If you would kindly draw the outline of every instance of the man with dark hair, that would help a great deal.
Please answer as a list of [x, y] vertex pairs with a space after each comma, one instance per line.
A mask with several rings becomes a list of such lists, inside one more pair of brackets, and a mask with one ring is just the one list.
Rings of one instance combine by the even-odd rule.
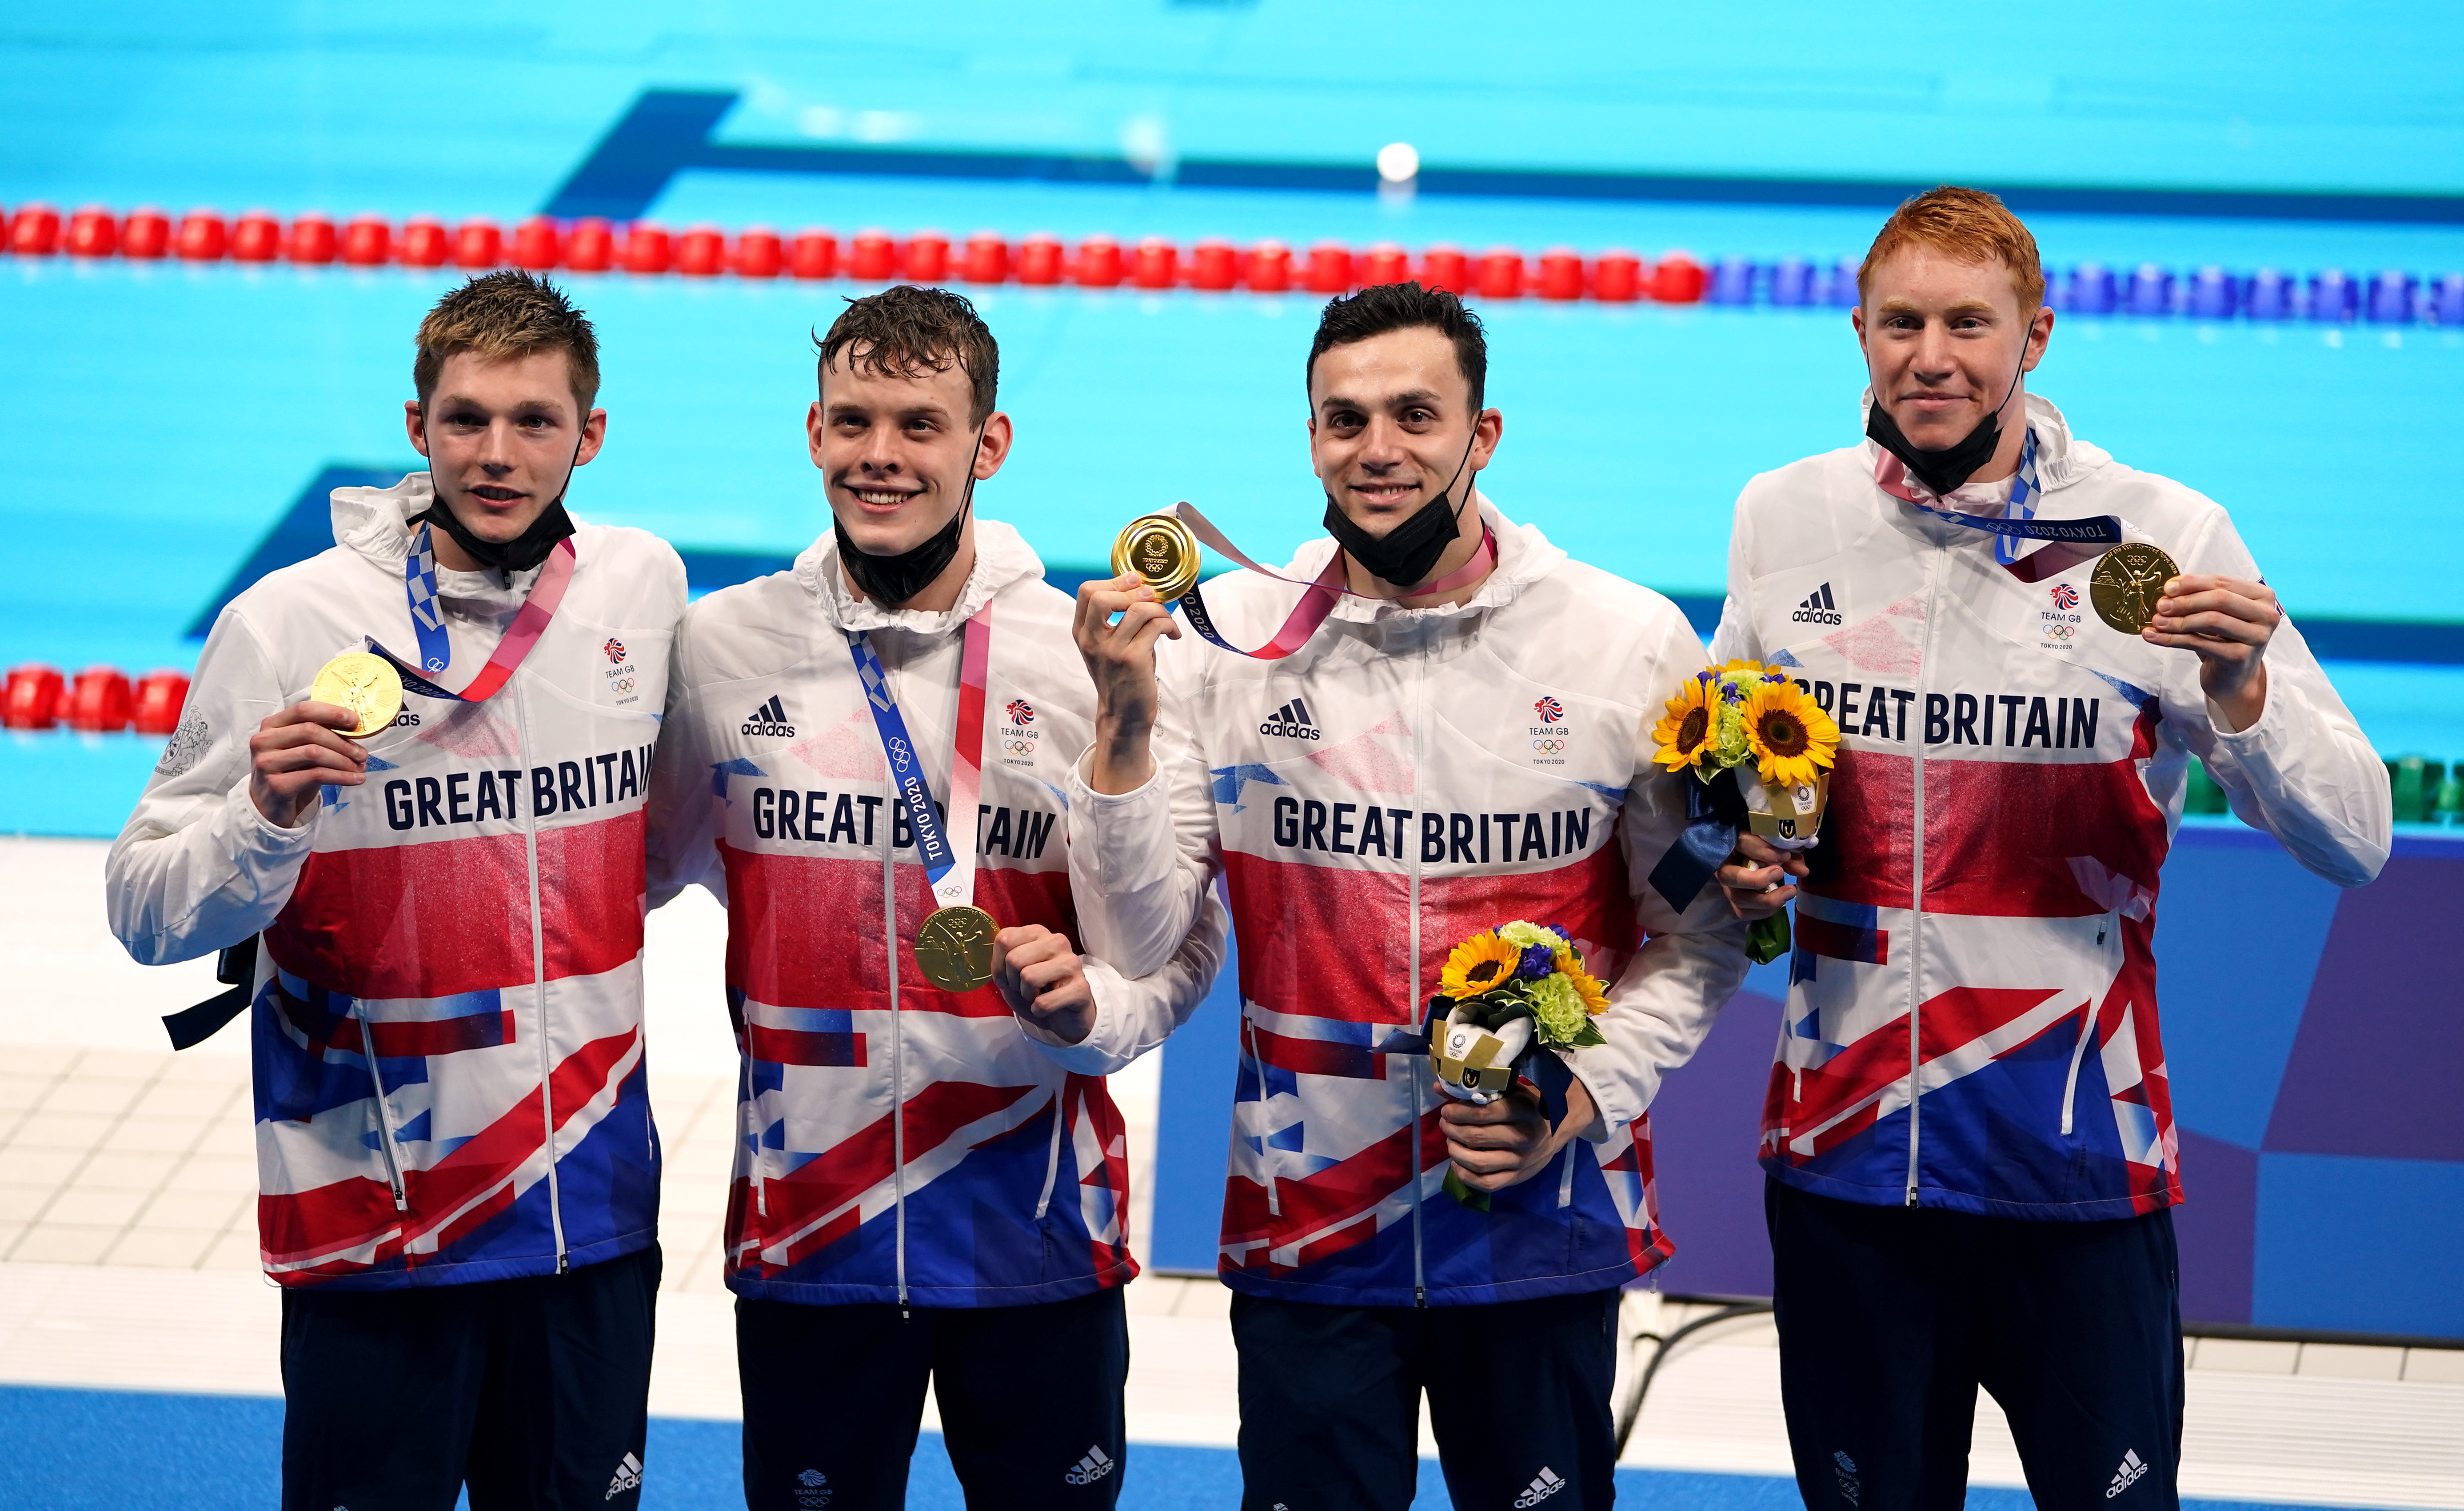
[[1751, 480], [1738, 498], [1719, 652], [1782, 667], [1837, 721], [1841, 737], [1819, 846], [1792, 860], [1748, 834], [1720, 878], [1747, 917], [1795, 900], [1797, 955], [1763, 1113], [1782, 1388], [1800, 1492], [1810, 1508], [1962, 1505], [1978, 1387], [2005, 1411], [2037, 1505], [2172, 1507], [2186, 1390], [2172, 1207], [2183, 1193], [2155, 985], [2155, 899], [2192, 758], [2204, 760], [2247, 823], [2271, 832], [2306, 868], [2343, 887], [2371, 881], [2389, 854], [2390, 799], [2384, 770], [2219, 505], [2176, 481], [2129, 468], [2082, 439], [2024, 380], [2045, 357], [2055, 323], [2033, 234], [1991, 194], [1945, 186], [1908, 200], [1885, 222], [1862, 266], [1852, 323], [1868, 368], [1864, 444], [1810, 457]]
[[[210, 631], [177, 734], [110, 857], [107, 901], [114, 931], [140, 962], [169, 964], [221, 949], [252, 1012], [263, 1266], [282, 1290], [285, 1511], [448, 1511], [464, 1486], [480, 1506], [633, 1505], [640, 1495], [658, 1256], [655, 1224], [660, 1164], [644, 1073], [641, 965], [645, 797], [685, 577], [674, 551], [643, 532], [576, 523], [562, 504], [575, 470], [598, 454], [605, 431], [591, 323], [544, 280], [509, 271], [473, 279], [445, 296], [421, 324], [405, 427], [431, 467], [392, 488], [335, 491], [332, 550], [262, 578], [223, 610]], [[182, 1047], [227, 1022], [199, 1008], [173, 1023]]]
[[[1299, 646], [1271, 661], [1194, 643], [1136, 575], [1086, 585], [1075, 635], [1098, 691], [1095, 743], [1070, 777], [1072, 870], [1088, 936], [1128, 970], [1156, 959], [1223, 882], [1240, 941], [1243, 1054], [1219, 1259], [1239, 1347], [1244, 1506], [1402, 1508], [1413, 1500], [1423, 1391], [1455, 1504], [1609, 1506], [1615, 1448], [1610, 1412], [1618, 1290], [1672, 1252], [1654, 1220], [1647, 1116], [1657, 1084], [1743, 979], [1743, 931], [1713, 894], [1681, 916], [1644, 883], [1683, 825], [1682, 793], [1656, 771], [1647, 731], [1662, 700], [1705, 664], [1701, 643], [1666, 598], [1571, 559], [1531, 526], [1512, 524], [1470, 484], [1498, 449], [1503, 416], [1485, 405], [1485, 346], [1479, 321], [1452, 296], [1410, 284], [1372, 288], [1326, 306], [1307, 369], [1311, 456], [1330, 531], [1283, 572], [1289, 583], [1340, 580], [1341, 602]], [[1552, 1124], [1529, 1084], [1484, 1106], [1443, 1096], [1429, 1068], [1425, 1008], [1459, 940], [1519, 920], [1559, 929], [1607, 986], [1598, 1044], [1562, 1051], [1564, 1114]], [[1210, 584], [1207, 618], [1230, 643], [1289, 647], [1297, 587], [1245, 574]], [[1103, 1002], [1084, 1043], [1123, 1064], [1171, 1027]]]
[[974, 515], [971, 494], [1007, 460], [1013, 422], [996, 408], [998, 348], [969, 301], [948, 291], [901, 286], [851, 301], [823, 339], [806, 434], [834, 524], [786, 571], [706, 597], [686, 617], [653, 789], [652, 901], [698, 882], [729, 906], [726, 996], [741, 1053], [740, 1132], [725, 1233], [727, 1282], [737, 1296], [746, 1502], [759, 1511], [901, 1507], [929, 1379], [953, 1463], [973, 1505], [1109, 1507], [1120, 1490], [1128, 1339], [1121, 1286], [1133, 1277], [1124, 1130], [1098, 1065], [1077, 1047], [1098, 1009], [1170, 1027], [1196, 1007], [1221, 959], [1221, 909], [1195, 911], [1144, 980], [1075, 953], [1062, 775], [1090, 739], [1094, 697], [1069, 654], [1069, 606], [1014, 529]]

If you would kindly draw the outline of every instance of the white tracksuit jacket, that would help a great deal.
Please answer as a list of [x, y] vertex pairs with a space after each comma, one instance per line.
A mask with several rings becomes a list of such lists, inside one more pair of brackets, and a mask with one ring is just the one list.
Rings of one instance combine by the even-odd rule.
[[[645, 799], [685, 580], [673, 549], [640, 530], [580, 526], [573, 577], [551, 624], [503, 689], [473, 706], [408, 690], [396, 724], [363, 739], [370, 756], [363, 787], [330, 787], [298, 828], [270, 825], [249, 799], [250, 738], [264, 717], [305, 698], [319, 668], [370, 635], [406, 655], [413, 635], [403, 580], [413, 515], [432, 501], [429, 473], [388, 489], [337, 489], [331, 501], [336, 547], [257, 581], [222, 611], [209, 636], [177, 733], [108, 860], [107, 904], [112, 931], [143, 964], [186, 961], [262, 933], [251, 1015], [263, 1264], [281, 1284], [385, 1289], [552, 1273], [646, 1248], [655, 1237], [660, 1154], [643, 1071], [641, 965]], [[485, 665], [537, 578], [438, 571], [455, 686]]]
[[[1004, 926], [1041, 924], [1083, 946], [1069, 885], [1070, 816], [1062, 782], [1091, 736], [1094, 692], [1070, 637], [1071, 601], [1043, 580], [1043, 565], [1010, 526], [978, 519], [976, 563], [952, 611], [887, 611], [847, 590], [833, 536], [825, 534], [786, 571], [710, 595], [686, 615], [653, 789], [650, 891], [655, 904], [698, 882], [729, 905], [726, 994], [741, 1054], [737, 1151], [726, 1224], [727, 1284], [740, 1296], [819, 1304], [895, 1302], [935, 1306], [990, 1306], [1067, 1300], [1133, 1279], [1125, 1131], [1102, 1076], [1015, 1018], [995, 987], [951, 995], [924, 980], [912, 955], [916, 930], [935, 907], [845, 633], [866, 630], [945, 811], [964, 623], [988, 601], [993, 607], [978, 812], [975, 901]], [[1135, 980], [1090, 957], [1086, 971], [1104, 1015], [1137, 1019], [1157, 1040], [1197, 1007], [1222, 960], [1224, 920], [1212, 904], [1182, 923], [1150, 975]]]
[[[2194, 652], [2155, 646], [2102, 623], [2090, 604], [2093, 555], [2035, 546], [2005, 567], [1988, 533], [1930, 516], [1876, 486], [1877, 447], [1868, 441], [1753, 478], [1736, 504], [1726, 610], [1713, 653], [1781, 665], [1838, 720], [1843, 737], [1813, 877], [1795, 907], [1793, 982], [1766, 1102], [1762, 1162], [1776, 1178], [1809, 1192], [1872, 1204], [1926, 1205], [2021, 1218], [2101, 1219], [2154, 1211], [2180, 1200], [2177, 1150], [2157, 1012], [2153, 908], [2192, 756], [2203, 758], [2244, 821], [2272, 833], [2311, 871], [2346, 887], [2372, 880], [2389, 853], [2391, 802], [2384, 769], [2290, 620], [2268, 645], [2266, 707], [2252, 729], [2227, 734], [2202, 692]], [[2127, 538], [2160, 545], [2186, 574], [2260, 575], [2222, 507], [2178, 483], [2126, 467], [2072, 434], [2057, 408], [2032, 393], [2025, 405], [2038, 443], [2039, 519], [2117, 515]]]
[[[1665, 699], [1705, 663], [1700, 640], [1662, 596], [1571, 560], [1532, 527], [1512, 524], [1482, 501], [1500, 551], [1496, 569], [1464, 606], [1415, 610], [1346, 597], [1305, 648], [1276, 663], [1230, 655], [1194, 636], [1159, 645], [1158, 775], [1129, 795], [1097, 796], [1072, 768], [1073, 867], [1082, 917], [1098, 952], [1133, 967], [1158, 959], [1221, 874], [1240, 944], [1242, 1061], [1219, 1262], [1227, 1284], [1250, 1294], [1349, 1304], [1475, 1303], [1616, 1286], [1651, 1268], [1672, 1250], [1654, 1219], [1647, 1109], [1662, 1071], [1683, 1062], [1744, 975], [1743, 928], [1713, 888], [1679, 916], [1643, 881], [1683, 827], [1683, 792], [1653, 765], [1649, 732]], [[1566, 1057], [1604, 1115], [1603, 1141], [1573, 1140], [1550, 1166], [1476, 1214], [1441, 1192], [1447, 1162], [1420, 1026], [1447, 953], [1464, 936], [1519, 918], [1563, 928], [1611, 988], [1605, 1043]], [[1236, 644], [1260, 644], [1283, 621], [1301, 590], [1250, 573], [1211, 581], [1207, 604]], [[1155, 1018], [1108, 1012], [1078, 1055], [1089, 1070], [1123, 1063], [1167, 1026]], [[1310, 580], [1336, 547], [1319, 538], [1285, 571]]]

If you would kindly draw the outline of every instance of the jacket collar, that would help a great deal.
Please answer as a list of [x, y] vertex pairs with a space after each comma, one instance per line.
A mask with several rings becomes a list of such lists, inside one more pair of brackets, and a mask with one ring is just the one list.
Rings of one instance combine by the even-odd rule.
[[[2109, 459], [2101, 450], [2074, 437], [2061, 411], [2051, 402], [2031, 389], [2022, 395], [2027, 421], [2037, 436], [2037, 464], [2039, 482], [2044, 492], [2051, 493], [2082, 480], [2087, 472]], [[1869, 436], [1858, 448], [1866, 476], [1870, 478], [1883, 451]], [[1860, 432], [1868, 419], [1875, 397], [1870, 385], [1861, 394], [1859, 416]]]
[[[1531, 585], [1550, 574], [1568, 558], [1566, 552], [1551, 543], [1535, 526], [1511, 523], [1484, 494], [1474, 492], [1481, 516], [1495, 537], [1498, 558], [1495, 567], [1464, 604], [1412, 609], [1393, 602], [1342, 595], [1329, 615], [1331, 619], [1367, 624], [1423, 617], [1437, 619], [1472, 614], [1510, 603]], [[1283, 574], [1303, 582], [1313, 580], [1340, 547], [1331, 537], [1322, 537], [1305, 543]]]
[[[356, 553], [400, 580], [412, 541], [411, 516], [424, 513], [434, 500], [431, 473], [415, 471], [391, 488], [352, 487], [333, 490], [330, 500], [331, 522], [337, 545]], [[442, 597], [492, 607], [519, 606], [538, 576], [538, 568], [515, 574], [502, 585], [488, 571], [457, 571], [438, 565], [438, 591]], [[577, 535], [572, 540], [578, 554], [586, 555], [577, 519]]]
[[1014, 528], [978, 515], [974, 523], [975, 561], [954, 608], [939, 612], [889, 609], [854, 595], [841, 567], [835, 531], [823, 533], [796, 560], [792, 575], [834, 627], [847, 632], [894, 628], [924, 636], [940, 635], [959, 625], [1004, 589], [1023, 580], [1041, 580], [1045, 573], [1042, 561]]

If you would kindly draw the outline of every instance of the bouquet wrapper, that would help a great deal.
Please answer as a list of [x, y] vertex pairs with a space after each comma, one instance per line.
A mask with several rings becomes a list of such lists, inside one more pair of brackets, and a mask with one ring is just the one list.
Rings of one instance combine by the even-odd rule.
[[1735, 768], [1734, 776], [1745, 805], [1748, 831], [1784, 849], [1810, 849], [1816, 842], [1828, 794], [1828, 772], [1817, 772], [1814, 783], [1785, 788], [1766, 787], [1750, 766]]
[[1534, 1029], [1529, 1018], [1517, 1018], [1491, 1030], [1468, 1019], [1461, 1006], [1453, 1007], [1430, 1040], [1431, 1059], [1440, 1087], [1449, 1097], [1482, 1106], [1504, 1097], [1515, 1080], [1517, 1063], [1529, 1055]]
[[[1543, 1114], [1553, 1132], [1567, 1116], [1566, 1094], [1573, 1076], [1561, 1056], [1536, 1041], [1530, 1018], [1517, 1018], [1492, 1031], [1465, 1018], [1462, 1008], [1456, 1005], [1430, 1034], [1430, 1058], [1441, 1089], [1451, 1098], [1482, 1106], [1502, 1099], [1519, 1080], [1539, 1096]], [[1483, 1213], [1491, 1210], [1489, 1194], [1466, 1185], [1450, 1166], [1444, 1177], [1444, 1190], [1466, 1208]]]

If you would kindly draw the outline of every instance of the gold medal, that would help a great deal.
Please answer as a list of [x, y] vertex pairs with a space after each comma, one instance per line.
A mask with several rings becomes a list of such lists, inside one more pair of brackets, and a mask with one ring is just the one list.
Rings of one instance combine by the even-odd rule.
[[310, 700], [341, 706], [357, 713], [357, 723], [339, 732], [356, 737], [364, 737], [393, 723], [403, 705], [402, 682], [396, 668], [383, 657], [365, 652], [347, 652], [334, 657], [316, 675], [310, 692]]
[[1162, 602], [1171, 602], [1182, 597], [1197, 583], [1200, 561], [1199, 545], [1192, 530], [1177, 516], [1169, 514], [1151, 514], [1134, 519], [1121, 531], [1112, 549], [1111, 563], [1115, 575], [1133, 572], [1142, 577]]
[[993, 977], [992, 950], [998, 925], [989, 913], [968, 905], [940, 908], [925, 919], [916, 936], [913, 953], [923, 975], [936, 987], [951, 993], [970, 992], [989, 984]]
[[2167, 554], [2152, 544], [2127, 541], [2105, 552], [2092, 570], [2089, 594], [2093, 607], [2104, 623], [2124, 634], [2139, 635], [2153, 620], [2166, 583], [2180, 572]]

